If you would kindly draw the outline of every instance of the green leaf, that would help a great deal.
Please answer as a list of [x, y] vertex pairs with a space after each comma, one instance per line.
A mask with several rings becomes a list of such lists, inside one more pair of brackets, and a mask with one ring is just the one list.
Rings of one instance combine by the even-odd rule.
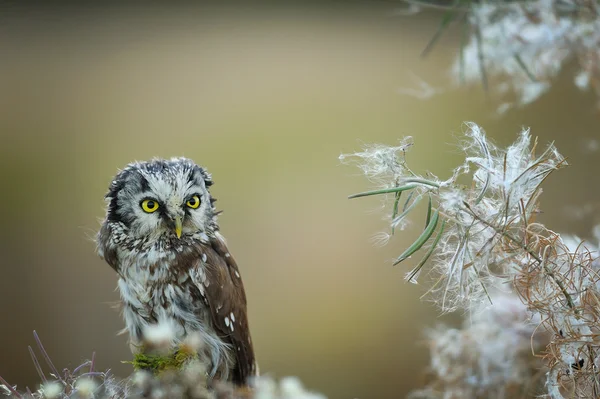
[[523, 70], [528, 77], [532, 82], [538, 82], [538, 80], [528, 68], [522, 59], [519, 54], [514, 54], [514, 58], [517, 63]]
[[411, 178], [407, 179], [403, 179], [402, 182], [403, 183], [416, 183], [424, 185], [431, 186], [437, 188], [439, 188], [439, 184], [425, 179], [415, 178]]
[[411, 200], [414, 195], [415, 192], [413, 191], [411, 192], [410, 192], [408, 197], [403, 206], [403, 207], [402, 211], [405, 212]]
[[433, 215], [428, 225], [422, 233], [413, 244], [402, 253], [393, 264], [396, 265], [403, 261], [409, 257], [421, 248], [429, 239], [432, 235], [437, 225], [439, 218], [439, 210], [436, 210]]
[[431, 195], [427, 196], [429, 197], [427, 213], [425, 227], [426, 227], [429, 225], [431, 216], [432, 206], [432, 202]]
[[[394, 220], [398, 212], [398, 208], [399, 202], [402, 192], [397, 192], [395, 196], [395, 199], [393, 207], [392, 218], [390, 219]], [[392, 224], [391, 233], [394, 236], [395, 228]], [[415, 192], [411, 192], [411, 194], [413, 193]]]
[[434, 47], [441, 36], [446, 29], [455, 18], [457, 14], [457, 8], [461, 1], [462, 0], [455, 0], [452, 5], [451, 9], [445, 12], [439, 25], [437, 30], [424, 49], [421, 54], [421, 57], [426, 57], [431, 51]]
[[488, 93], [488, 81], [487, 74], [485, 66], [485, 56], [483, 50], [483, 41], [480, 27], [478, 23], [476, 23], [475, 30], [475, 36], [476, 40], [478, 61], [480, 69], [480, 72], [482, 83], [483, 88], [486, 93]]
[[414, 189], [415, 188], [419, 186], [416, 184], [408, 184], [408, 185], [386, 189], [383, 189], [365, 192], [352, 195], [351, 194], [348, 198], [350, 199], [368, 196], [383, 194], [392, 193], [396, 193]]
[[462, 25], [460, 43], [459, 66], [459, 79], [460, 83], [464, 85], [466, 81], [465, 76], [465, 59], [464, 55], [466, 46], [467, 45], [468, 29], [469, 26], [467, 17], [468, 15], [466, 12], [462, 20]]
[[[415, 206], [419, 203], [422, 198], [422, 195], [418, 195], [416, 199], [407, 207], [405, 206], [402, 213], [392, 220], [392, 226], [394, 226], [410, 213]], [[405, 205], [408, 205], [408, 200], [407, 202]]]
[[421, 260], [418, 265], [409, 272], [405, 278], [408, 281], [415, 284], [417, 283], [417, 279], [420, 271], [432, 254], [436, 247], [442, 235], [445, 228], [446, 220], [443, 220], [440, 228], [438, 232], [434, 241], [426, 254]]

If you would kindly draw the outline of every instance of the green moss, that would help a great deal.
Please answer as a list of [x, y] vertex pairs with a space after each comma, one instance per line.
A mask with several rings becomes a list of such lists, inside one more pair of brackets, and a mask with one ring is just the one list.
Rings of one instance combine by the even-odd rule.
[[192, 360], [197, 358], [197, 354], [188, 350], [189, 349], [183, 347], [178, 349], [171, 354], [164, 355], [158, 354], [153, 354], [141, 352], [134, 355], [133, 361], [126, 361], [122, 363], [132, 364], [135, 370], [146, 370], [154, 372], [156, 374], [166, 370], [177, 370], [181, 369], [183, 365]]

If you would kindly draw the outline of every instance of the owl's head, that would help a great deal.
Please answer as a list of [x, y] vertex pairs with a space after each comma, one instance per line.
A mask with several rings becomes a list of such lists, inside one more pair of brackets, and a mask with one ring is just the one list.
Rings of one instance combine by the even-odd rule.
[[214, 201], [208, 190], [212, 183], [211, 176], [207, 171], [187, 158], [172, 158], [171, 160], [155, 159], [145, 162], [136, 162], [128, 165], [115, 176], [105, 197], [108, 204], [106, 219], [107, 223], [115, 222], [124, 224], [128, 237], [156, 240], [161, 237], [176, 238], [200, 232], [211, 233], [218, 229], [215, 210], [213, 206]]

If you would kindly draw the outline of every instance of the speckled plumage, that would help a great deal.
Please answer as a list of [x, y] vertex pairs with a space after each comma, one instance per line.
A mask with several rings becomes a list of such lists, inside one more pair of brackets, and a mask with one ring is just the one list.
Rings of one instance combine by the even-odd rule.
[[[207, 189], [213, 184], [210, 175], [202, 168], [185, 158], [133, 163], [119, 172], [111, 184], [107, 196], [107, 214], [97, 238], [98, 253], [119, 275], [118, 285], [122, 299], [124, 319], [133, 350], [141, 350], [145, 332], [150, 327], [165, 323], [174, 330], [174, 346], [193, 333], [199, 334], [203, 343], [202, 356], [209, 365], [210, 377], [245, 384], [248, 377], [258, 374], [247, 320], [246, 299], [243, 285], [237, 265], [219, 231], [214, 201]], [[158, 205], [157, 211], [149, 212], [142, 207], [143, 201], [155, 201]], [[195, 195], [199, 198], [200, 203], [196, 210], [189, 206]]]

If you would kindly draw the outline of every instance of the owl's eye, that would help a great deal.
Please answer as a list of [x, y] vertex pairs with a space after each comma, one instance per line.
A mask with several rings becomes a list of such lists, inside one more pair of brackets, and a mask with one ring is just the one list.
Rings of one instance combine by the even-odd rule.
[[141, 206], [144, 211], [148, 213], [152, 213], [158, 210], [159, 206], [158, 202], [154, 200], [150, 199], [146, 199], [141, 202]]
[[199, 195], [195, 195], [189, 199], [186, 203], [187, 206], [193, 209], [194, 209], [198, 208], [200, 204], [200, 200], [198, 196]]

